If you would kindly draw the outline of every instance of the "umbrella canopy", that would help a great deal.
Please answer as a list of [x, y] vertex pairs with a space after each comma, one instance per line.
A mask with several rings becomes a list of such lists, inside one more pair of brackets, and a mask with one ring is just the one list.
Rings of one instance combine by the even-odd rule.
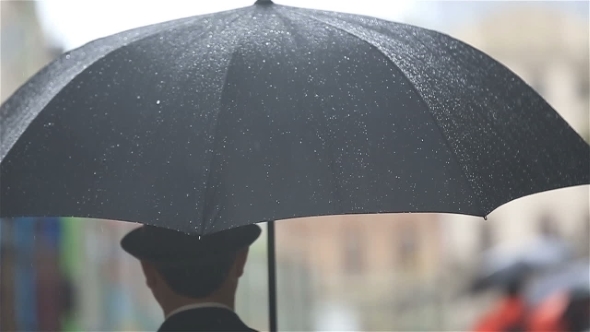
[[269, 1], [259, 1], [253, 6], [210, 15], [187, 18], [131, 30], [93, 42], [62, 56], [31, 79], [1, 106], [0, 216], [71, 216], [126, 220], [204, 234], [256, 222], [315, 215], [393, 212], [444, 212], [484, 216], [505, 202], [537, 192], [589, 183], [589, 146], [538, 94], [507, 68], [475, 49], [442, 33], [367, 17], [274, 5]]

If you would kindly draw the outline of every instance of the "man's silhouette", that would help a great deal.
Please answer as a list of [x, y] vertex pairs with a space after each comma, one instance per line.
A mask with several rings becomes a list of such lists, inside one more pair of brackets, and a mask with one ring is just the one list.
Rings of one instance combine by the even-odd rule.
[[147, 285], [164, 312], [165, 320], [158, 331], [254, 331], [244, 324], [234, 311], [235, 296], [239, 279], [243, 274], [249, 247], [260, 235], [262, 229], [254, 224], [201, 237], [152, 226], [143, 226], [128, 233], [121, 241], [122, 248], [140, 261]]

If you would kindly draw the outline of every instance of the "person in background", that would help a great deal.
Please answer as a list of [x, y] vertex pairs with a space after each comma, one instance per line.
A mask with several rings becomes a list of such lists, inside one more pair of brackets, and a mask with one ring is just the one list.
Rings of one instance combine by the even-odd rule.
[[543, 301], [540, 305], [535, 308], [531, 315], [528, 325], [528, 331], [534, 332], [539, 331], [566, 332], [584, 332], [590, 330], [590, 292], [587, 288], [583, 289], [574, 289], [556, 292]]
[[147, 284], [163, 311], [165, 319], [158, 331], [254, 331], [243, 322], [234, 311], [235, 297], [239, 279], [243, 274], [248, 254], [248, 247], [260, 236], [261, 230], [256, 224], [242, 227], [205, 236], [190, 235], [172, 230], [150, 226], [142, 226], [128, 233], [121, 241], [122, 248], [140, 261]]
[[497, 305], [489, 312], [483, 315], [475, 325], [473, 329], [474, 332], [514, 332], [527, 330], [528, 312], [528, 306], [522, 294], [525, 282], [524, 278], [519, 276], [512, 279], [505, 286], [503, 296]]

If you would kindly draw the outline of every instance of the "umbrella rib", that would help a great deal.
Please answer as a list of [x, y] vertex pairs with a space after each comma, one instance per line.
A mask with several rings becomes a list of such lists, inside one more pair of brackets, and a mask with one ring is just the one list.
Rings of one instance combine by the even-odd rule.
[[[338, 209], [339, 213], [344, 213], [345, 209], [343, 207], [344, 196], [342, 192], [340, 184], [343, 183], [342, 178], [338, 174], [342, 173], [339, 172], [336, 165], [333, 151], [331, 141], [327, 139], [320, 135], [320, 131], [318, 130], [317, 134], [326, 146], [325, 150], [330, 151], [332, 158], [329, 158], [329, 164], [332, 181], [330, 181], [336, 201], [338, 205]], [[297, 24], [292, 20], [284, 15], [281, 10], [276, 10], [277, 17], [278, 17], [285, 27], [290, 26], [286, 22], [287, 20], [294, 25]], [[329, 127], [326, 115], [322, 108], [320, 110], [321, 115], [320, 119], [324, 121], [319, 121], [323, 127], [327, 129], [325, 132], [330, 133]], [[298, 30], [293, 29], [292, 33], [293, 35], [297, 34]], [[293, 43], [297, 43], [296, 39], [293, 38]]]
[[[217, 139], [216, 140], [219, 127], [219, 118], [222, 110], [221, 105], [226, 87], [226, 83], [230, 67], [234, 60], [235, 53], [237, 52], [239, 43], [236, 36], [234, 40], [234, 49], [229, 52], [230, 56], [225, 71], [220, 95], [219, 99], [220, 105], [216, 114], [213, 126], [213, 138], [211, 144], [213, 149], [208, 165], [206, 180], [205, 192], [210, 188], [211, 180], [212, 182], [211, 172], [215, 159], [215, 150]], [[205, 217], [207, 212], [209, 212], [206, 208], [210, 205], [206, 192], [203, 199], [203, 203], [201, 207], [201, 220], [199, 234], [204, 235], [209, 225], [208, 221]], [[219, 34], [222, 34], [228, 27], [242, 16], [238, 16], [232, 20], [228, 21], [223, 29], [219, 30]], [[211, 221], [215, 218], [211, 217], [217, 213], [215, 210], [208, 214]]]
[[[461, 168], [462, 174], [468, 185], [474, 197], [477, 197], [477, 203], [481, 216], [485, 217], [488, 213], [482, 208], [481, 199], [473, 187], [462, 165], [458, 159], [455, 152], [437, 120], [430, 111], [430, 107], [423, 98], [421, 94], [415, 85], [401, 68], [396, 63], [394, 59], [387, 55], [385, 51], [378, 46], [372, 43], [367, 39], [351, 30], [311, 15], [296, 11], [292, 11], [299, 15], [315, 21], [321, 23], [325, 24], [336, 29], [344, 32], [362, 41], [383, 55], [387, 60], [393, 64], [406, 79], [413, 91], [420, 97], [419, 99], [426, 107], [428, 111], [427, 112], [439, 130], [444, 140], [445, 144], [450, 151], [452, 156], [455, 161]], [[376, 34], [382, 35], [381, 33], [370, 28], [364, 27], [366, 29]]]

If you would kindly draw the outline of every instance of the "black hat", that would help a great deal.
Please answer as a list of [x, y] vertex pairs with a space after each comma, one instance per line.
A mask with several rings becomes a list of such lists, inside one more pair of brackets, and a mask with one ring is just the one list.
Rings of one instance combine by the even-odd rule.
[[139, 260], [147, 261], [159, 266], [174, 266], [201, 263], [212, 260], [219, 256], [235, 252], [252, 244], [261, 234], [261, 228], [256, 225], [249, 225], [201, 236], [181, 232], [164, 228], [146, 225], [133, 230], [123, 237], [120, 244], [124, 250]]

